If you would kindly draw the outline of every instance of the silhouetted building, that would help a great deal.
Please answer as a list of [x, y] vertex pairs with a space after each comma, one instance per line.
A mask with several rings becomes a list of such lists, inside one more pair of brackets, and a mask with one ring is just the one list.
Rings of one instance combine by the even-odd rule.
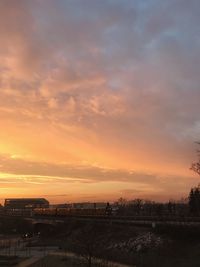
[[4, 207], [7, 209], [29, 209], [31, 210], [35, 208], [47, 208], [49, 207], [49, 203], [46, 199], [42, 198], [8, 198], [10, 199], [5, 199]]

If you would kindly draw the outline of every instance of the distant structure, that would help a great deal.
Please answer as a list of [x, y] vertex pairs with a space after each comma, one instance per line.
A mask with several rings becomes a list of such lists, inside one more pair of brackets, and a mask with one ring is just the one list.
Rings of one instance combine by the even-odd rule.
[[99, 209], [106, 208], [107, 203], [103, 202], [98, 202], [94, 203], [90, 202], [75, 202], [77, 203], [72, 203], [56, 204], [50, 205], [50, 208], [61, 208], [78, 209]]
[[10, 199], [5, 199], [4, 208], [6, 209], [10, 209], [14, 210], [16, 209], [25, 210], [23, 209], [33, 210], [35, 208], [49, 208], [49, 203], [46, 199], [42, 198], [8, 198]]
[[106, 208], [107, 203], [103, 202], [92, 203], [90, 202], [82, 202], [80, 203], [74, 203], [70, 204], [70, 208], [79, 209], [95, 209]]

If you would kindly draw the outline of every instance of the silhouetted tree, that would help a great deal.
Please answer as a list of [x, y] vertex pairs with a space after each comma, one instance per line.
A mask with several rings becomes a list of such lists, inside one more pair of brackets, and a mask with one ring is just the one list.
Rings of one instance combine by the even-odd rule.
[[126, 207], [128, 203], [129, 202], [125, 199], [121, 197], [121, 198], [118, 199], [116, 203], [117, 209], [117, 214], [120, 215], [125, 215], [126, 213]]
[[133, 210], [136, 215], [140, 215], [143, 208], [144, 201], [141, 199], [135, 199], [130, 202], [130, 203]]
[[105, 230], [101, 225], [94, 223], [89, 223], [83, 227], [80, 228], [72, 238], [74, 239], [72, 240], [74, 247], [74, 251], [84, 258], [87, 262], [87, 266], [90, 267], [92, 266], [93, 259], [96, 257], [100, 258], [104, 257], [104, 256], [106, 252], [106, 248], [108, 244], [109, 238], [109, 232], [106, 232], [106, 228]]
[[173, 212], [173, 205], [171, 201], [169, 201], [167, 205], [168, 210], [169, 214], [172, 214]]
[[155, 203], [153, 202], [154, 201], [146, 200], [143, 205], [144, 213], [146, 215], [147, 215], [151, 216], [153, 212], [153, 208]]
[[197, 187], [193, 188], [192, 188], [189, 195], [189, 202], [190, 212], [193, 214], [199, 214], [200, 212], [200, 186]]
[[169, 201], [167, 204], [167, 208], [168, 214], [170, 214], [171, 215], [176, 213], [176, 203], [173, 201]]
[[156, 215], [161, 216], [163, 213], [163, 208], [164, 208], [163, 204], [159, 203], [157, 203], [156, 206]]
[[195, 203], [194, 192], [193, 188], [192, 188], [189, 194], [189, 202], [190, 212], [193, 213], [195, 212]]
[[117, 202], [118, 206], [126, 206], [128, 202], [127, 199], [120, 197], [122, 198], [119, 198]]
[[[198, 161], [197, 161], [193, 163], [192, 162], [191, 169], [192, 170], [195, 172], [199, 175], [200, 175], [200, 150], [197, 150]], [[198, 145], [200, 145], [200, 142], [197, 142]]]

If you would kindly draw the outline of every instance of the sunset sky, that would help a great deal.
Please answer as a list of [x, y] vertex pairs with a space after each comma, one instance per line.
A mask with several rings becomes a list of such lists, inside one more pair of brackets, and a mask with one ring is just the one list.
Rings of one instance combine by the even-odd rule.
[[200, 0], [171, 0], [167, 1], [153, 0], [0, 0], [0, 203], [7, 197], [45, 197], [52, 203], [79, 201], [111, 201], [123, 197], [128, 199], [139, 198], [158, 200], [179, 199], [188, 195], [190, 188], [200, 182], [199, 177], [189, 169], [192, 161], [196, 161], [195, 142], [200, 139]]

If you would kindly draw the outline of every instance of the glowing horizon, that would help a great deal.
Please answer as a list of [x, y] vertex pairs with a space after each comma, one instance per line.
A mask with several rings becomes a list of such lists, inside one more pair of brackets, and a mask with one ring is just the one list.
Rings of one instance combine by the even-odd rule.
[[143, 198], [163, 201], [172, 198], [177, 199], [187, 196], [191, 187], [198, 184], [198, 176], [189, 171], [190, 163], [196, 159], [194, 141], [199, 140], [200, 132], [200, 87], [199, 66], [200, 62], [199, 13], [200, 4], [196, 1], [176, 1], [138, 0], [134, 1], [128, 0], [79, 0], [75, 1], [65, 0], [34, 0], [1, 0], [0, 5], [0, 124], [0, 189], [1, 199], [12, 197], [38, 197], [45, 196], [53, 203], [73, 201], [103, 201], [114, 200], [122, 197], [130, 199]]

